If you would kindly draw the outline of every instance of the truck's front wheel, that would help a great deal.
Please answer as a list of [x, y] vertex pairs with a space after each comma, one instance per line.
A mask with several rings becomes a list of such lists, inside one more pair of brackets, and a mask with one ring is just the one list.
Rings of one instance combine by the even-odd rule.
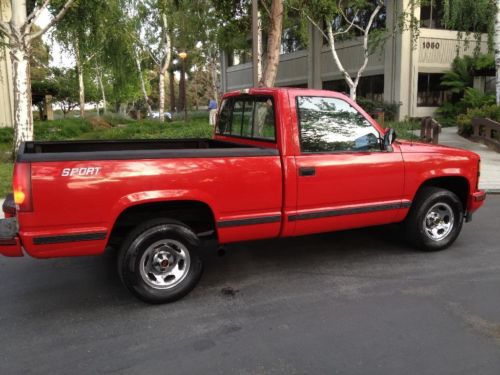
[[191, 291], [197, 283], [202, 273], [202, 263], [197, 253], [199, 241], [196, 235], [186, 226], [181, 223], [166, 219], [154, 219], [139, 226], [132, 231], [124, 242], [118, 258], [118, 270], [123, 283], [134, 295], [148, 303], [162, 303], [171, 302], [181, 298]]
[[448, 190], [434, 187], [424, 187], [418, 194], [405, 222], [407, 237], [413, 245], [425, 251], [436, 251], [444, 249], [450, 246], [458, 236], [461, 230], [463, 222], [463, 206], [457, 195]]

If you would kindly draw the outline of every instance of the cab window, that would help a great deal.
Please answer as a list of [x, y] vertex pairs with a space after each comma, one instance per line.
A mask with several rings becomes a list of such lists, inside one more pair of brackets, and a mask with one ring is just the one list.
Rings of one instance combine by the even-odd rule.
[[224, 100], [222, 104], [217, 127], [217, 134], [225, 135], [269, 141], [275, 141], [275, 118], [273, 100], [269, 97], [248, 97], [229, 98]]
[[376, 151], [381, 151], [381, 141], [379, 133], [366, 118], [348, 103], [342, 99], [326, 97], [297, 97], [297, 107], [300, 130], [300, 144], [302, 153], [337, 152]]

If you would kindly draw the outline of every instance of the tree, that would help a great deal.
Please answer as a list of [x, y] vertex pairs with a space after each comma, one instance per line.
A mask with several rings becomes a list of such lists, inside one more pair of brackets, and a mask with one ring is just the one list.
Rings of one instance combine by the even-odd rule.
[[258, 85], [262, 87], [270, 87], [274, 86], [278, 70], [280, 53], [281, 41], [285, 12], [283, 0], [224, 0], [212, 2], [219, 20], [217, 40], [221, 48], [228, 51], [242, 51], [249, 52], [251, 48], [248, 37], [248, 31], [251, 30], [251, 11], [252, 1], [258, 2], [258, 13], [260, 17], [259, 23], [262, 23], [262, 30], [257, 33], [256, 50], [260, 51], [264, 49], [260, 42], [260, 33], [267, 34], [267, 40], [265, 52], [261, 57], [259, 52], [258, 60], [262, 60], [262, 66], [259, 62], [255, 68], [261, 71], [260, 78]]
[[269, 18], [269, 23], [267, 44], [265, 64], [262, 70], [262, 76], [259, 82], [259, 87], [270, 87], [274, 86], [278, 70], [281, 43], [284, 9], [283, 0], [272, 0], [270, 8], [267, 5], [265, 0], [261, 0], [262, 7], [264, 7]]
[[13, 73], [14, 91], [14, 153], [16, 153], [22, 141], [29, 141], [33, 139], [33, 118], [31, 108], [31, 93], [30, 70], [29, 62], [31, 53], [32, 41], [40, 37], [62, 19], [75, 0], [67, 0], [55, 13], [55, 15], [45, 27], [36, 31], [31, 29], [34, 23], [43, 11], [47, 9], [51, 2], [50, 0], [29, 2], [30, 8], [30, 12], [28, 15], [27, 0], [10, 0], [12, 14], [10, 22], [0, 21], [0, 33], [7, 37]]
[[[463, 39], [464, 35], [467, 37], [472, 34], [476, 42], [475, 54], [479, 54], [480, 50], [480, 44], [483, 32], [488, 34], [488, 45], [490, 52], [493, 48], [495, 52], [496, 69], [497, 73], [496, 86], [496, 96], [497, 104], [500, 104], [500, 0], [477, 0], [473, 1], [467, 0], [446, 0], [444, 3], [444, 22], [446, 27], [452, 29], [459, 30], [458, 35], [459, 39]], [[464, 42], [469, 43], [468, 38]]]
[[[40, 119], [44, 120], [44, 107], [46, 95], [54, 95], [55, 89], [52, 83], [48, 80], [48, 76], [51, 74], [51, 70], [49, 66], [49, 56], [50, 52], [48, 46], [47, 47], [40, 37], [32, 42], [32, 47], [30, 59], [30, 69], [31, 87], [32, 91], [31, 95], [32, 99], [32, 104], [37, 107], [39, 111]], [[38, 29], [33, 26], [33, 30]]]
[[[169, 12], [174, 5], [169, 0], [132, 0], [132, 8], [136, 7], [139, 10], [133, 16], [136, 20], [136, 39], [140, 46], [148, 52], [158, 72], [158, 85], [159, 101], [158, 105], [159, 111], [159, 121], [165, 122], [165, 77], [171, 61], [172, 49], [169, 21]], [[136, 56], [135, 61], [141, 77], [141, 86], [144, 99], [148, 104], [149, 99], [145, 91], [140, 62], [139, 55], [136, 51]]]
[[[107, 39], [111, 33], [116, 32], [117, 29], [123, 29], [121, 0], [110, 0], [106, 1], [98, 0], [87, 0], [77, 2], [68, 12], [62, 21], [60, 21], [54, 33], [55, 38], [66, 50], [74, 55], [76, 68], [78, 74], [79, 90], [79, 98], [80, 116], [85, 117], [85, 104], [86, 100], [85, 89], [85, 84], [87, 72], [93, 69], [95, 65], [102, 71], [102, 56], [105, 54], [112, 54], [113, 52], [104, 48]], [[102, 74], [98, 76], [102, 79]]]
[[[349, 88], [351, 99], [356, 100], [356, 95], [357, 87], [364, 72], [367, 66], [369, 57], [374, 49], [373, 44], [377, 44], [381, 40], [380, 35], [373, 26], [379, 26], [385, 28], [384, 19], [379, 18], [380, 11], [384, 8], [384, 0], [339, 0], [335, 2], [328, 0], [323, 0], [304, 4], [292, 2], [293, 6], [304, 14], [307, 18], [322, 34], [328, 42], [334, 62], [344, 78]], [[355, 77], [352, 77], [344, 66], [338, 55], [336, 47], [337, 41], [342, 40], [349, 37], [360, 37], [363, 54], [363, 61], [361, 65], [358, 69]], [[322, 28], [324, 19], [326, 31]]]
[[496, 3], [497, 9], [495, 13], [496, 14], [495, 25], [495, 35], [494, 39], [495, 49], [495, 55], [496, 77], [496, 101], [497, 105], [500, 105], [500, 0], [497, 0]]
[[78, 91], [79, 84], [78, 73], [76, 69], [61, 69], [55, 68], [53, 71], [53, 76], [52, 81], [56, 91], [55, 96], [56, 99], [59, 104], [60, 108], [63, 113], [63, 117], [66, 118], [67, 114], [79, 105], [79, 89]]
[[448, 88], [452, 93], [457, 95], [458, 98], [462, 98], [466, 88], [473, 86], [473, 71], [474, 57], [465, 55], [463, 58], [457, 56], [452, 63], [452, 69], [444, 74], [442, 78], [441, 85]]

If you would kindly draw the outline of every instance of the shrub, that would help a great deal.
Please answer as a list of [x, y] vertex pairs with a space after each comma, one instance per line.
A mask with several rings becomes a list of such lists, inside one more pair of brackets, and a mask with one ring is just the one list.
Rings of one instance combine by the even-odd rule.
[[372, 114], [377, 111], [382, 110], [384, 113], [384, 117], [386, 121], [393, 121], [396, 117], [400, 104], [396, 103], [384, 102], [376, 101], [365, 98], [361, 97], [357, 98], [357, 102], [368, 114]]
[[496, 99], [494, 95], [488, 94], [483, 93], [476, 89], [470, 87], [465, 89], [464, 97], [461, 100], [465, 108], [479, 108], [490, 105], [495, 104]]
[[13, 128], [6, 127], [4, 128], [0, 128], [0, 143], [4, 144], [5, 143], [9, 143], [9, 144], [13, 142], [13, 138], [14, 134]]
[[477, 118], [489, 118], [495, 121], [500, 121], [500, 106], [495, 104], [491, 105], [487, 105], [480, 108], [472, 108], [468, 109], [466, 113], [458, 116], [457, 121], [459, 129], [458, 128], [458, 133], [468, 138], [473, 132], [472, 123], [472, 119]]
[[398, 139], [413, 140], [418, 140], [419, 137], [417, 132], [415, 135], [415, 131], [420, 129], [420, 122], [416, 120], [407, 120], [399, 122], [391, 121], [386, 123], [385, 126], [387, 128], [393, 128], [396, 132]]
[[457, 122], [457, 116], [465, 112], [465, 109], [462, 102], [455, 103], [449, 102], [445, 102], [442, 106], [437, 109], [436, 114], [436, 118], [439, 123], [444, 127], [451, 126], [455, 126]]

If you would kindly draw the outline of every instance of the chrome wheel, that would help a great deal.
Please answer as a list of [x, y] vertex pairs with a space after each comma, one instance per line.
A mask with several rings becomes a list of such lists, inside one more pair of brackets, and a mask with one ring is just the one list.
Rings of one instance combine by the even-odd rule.
[[145, 282], [152, 287], [158, 289], [169, 289], [174, 287], [184, 280], [188, 273], [190, 268], [190, 257], [189, 252], [183, 244], [175, 240], [168, 239], [164, 239], [154, 243], [147, 248], [141, 257], [140, 266], [140, 275]]
[[444, 203], [437, 203], [430, 208], [425, 216], [423, 224], [424, 232], [429, 238], [435, 241], [441, 241], [449, 235], [453, 228], [455, 219], [453, 210], [448, 204]]

